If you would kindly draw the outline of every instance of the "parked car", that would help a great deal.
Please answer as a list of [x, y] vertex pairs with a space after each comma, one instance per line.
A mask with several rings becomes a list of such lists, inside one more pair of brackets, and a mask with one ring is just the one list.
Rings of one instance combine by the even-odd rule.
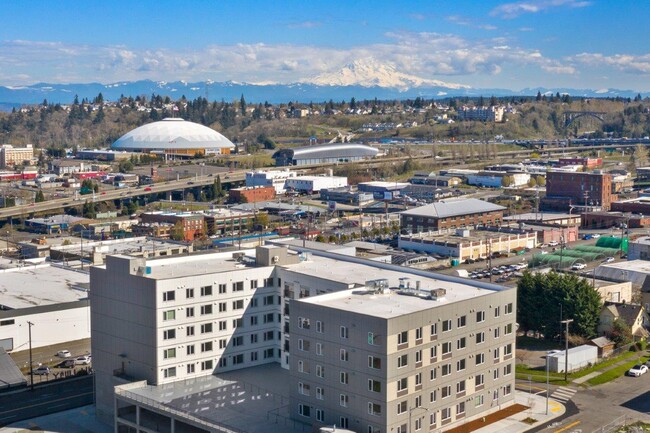
[[646, 365], [642, 364], [638, 364], [629, 369], [626, 375], [634, 377], [638, 377], [648, 372], [648, 368]]
[[603, 263], [610, 263], [615, 261], [614, 257], [608, 257], [603, 260]]
[[69, 350], [60, 350], [62, 351], [58, 351], [56, 356], [62, 358], [68, 358], [72, 356], [72, 355]]
[[37, 368], [32, 370], [32, 374], [35, 375], [49, 375], [50, 373], [51, 372], [49, 367], [45, 366], [40, 366]]
[[75, 365], [75, 360], [73, 359], [69, 359], [65, 360], [56, 365], [57, 368], [73, 368]]
[[592, 238], [596, 239], [597, 238], [601, 237], [601, 235], [597, 233], [593, 234], [592, 233]]
[[573, 270], [581, 270], [586, 268], [587, 266], [586, 264], [582, 263], [576, 263], [570, 268]]
[[89, 355], [86, 355], [78, 357], [75, 360], [75, 365], [89, 365], [91, 362], [91, 358]]
[[548, 245], [552, 247], [558, 246], [559, 244], [559, 242], [555, 241], [552, 241], [548, 242]]

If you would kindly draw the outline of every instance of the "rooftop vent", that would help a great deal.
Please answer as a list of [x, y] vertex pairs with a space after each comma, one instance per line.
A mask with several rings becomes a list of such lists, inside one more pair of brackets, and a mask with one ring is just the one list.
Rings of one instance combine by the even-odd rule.
[[446, 293], [447, 290], [443, 288], [437, 288], [439, 289], [434, 289], [430, 290], [430, 299], [435, 300], [437, 300], [445, 297]]
[[379, 294], [380, 292], [385, 294], [390, 292], [389, 283], [387, 279], [378, 279], [376, 280], [370, 280], [365, 282], [365, 285], [369, 291]]

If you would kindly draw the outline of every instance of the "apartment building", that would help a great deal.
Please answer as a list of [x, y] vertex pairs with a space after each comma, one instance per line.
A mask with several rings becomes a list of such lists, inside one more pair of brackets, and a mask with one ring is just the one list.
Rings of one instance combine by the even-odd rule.
[[34, 149], [32, 144], [28, 144], [24, 147], [15, 147], [9, 144], [3, 144], [0, 148], [0, 168], [12, 167], [16, 165], [20, 165], [27, 161], [31, 163], [34, 158]]
[[573, 208], [577, 208], [584, 212], [591, 211], [610, 210], [612, 201], [616, 201], [616, 195], [612, 195], [612, 177], [610, 173], [594, 172], [573, 172], [549, 171], [546, 176], [546, 196], [540, 201], [543, 208], [551, 210], [569, 210]]
[[464, 106], [458, 109], [458, 120], [468, 120], [490, 122], [502, 122], [505, 111], [505, 107], [501, 106], [493, 106], [487, 107], [483, 106], [479, 107], [468, 107]]
[[508, 404], [514, 400], [515, 290], [491, 291], [453, 285], [442, 288], [440, 284], [415, 288], [402, 280], [397, 290], [391, 289], [388, 280], [375, 280], [365, 287], [300, 300], [292, 304], [291, 339], [297, 343], [291, 353], [291, 387], [297, 391], [291, 394], [291, 409], [294, 419], [309, 419], [312, 423], [338, 426], [360, 432], [392, 432], [401, 433], [446, 428]]
[[[117, 432], [160, 424], [162, 430], [179, 432], [240, 431], [265, 432], [267, 410], [236, 408], [247, 416], [224, 417], [226, 406], [244, 405], [251, 386], [237, 390], [214, 375], [233, 374], [249, 367], [286, 369], [282, 381], [290, 391], [276, 402], [298, 426], [348, 423], [353, 431], [391, 431], [388, 425], [401, 429], [405, 419], [403, 405], [412, 410], [413, 419], [435, 415], [436, 426], [447, 426], [511, 403], [514, 384], [514, 332], [516, 290], [483, 283], [317, 250], [265, 245], [252, 250], [153, 259], [120, 255], [108, 256], [104, 265], [91, 268], [92, 346], [96, 376], [96, 411], [99, 418], [114, 424]], [[251, 404], [259, 406], [269, 393], [261, 392], [248, 399]], [[250, 430], [253, 417], [261, 417], [262, 430]], [[343, 407], [341, 394], [349, 395]], [[437, 299], [427, 299], [434, 289]], [[359, 388], [343, 392], [341, 387]]]

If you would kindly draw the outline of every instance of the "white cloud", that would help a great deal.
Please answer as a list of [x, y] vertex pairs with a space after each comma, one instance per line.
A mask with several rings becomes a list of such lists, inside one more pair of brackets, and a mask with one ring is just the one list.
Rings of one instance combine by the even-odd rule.
[[582, 8], [590, 5], [591, 1], [575, 0], [529, 0], [525, 1], [515, 2], [503, 4], [494, 8], [490, 13], [491, 16], [496, 16], [507, 19], [515, 18], [523, 14], [532, 13], [537, 13], [560, 7], [571, 8]]
[[322, 22], [312, 21], [304, 21], [302, 22], [290, 23], [286, 26], [291, 29], [304, 29], [317, 28], [322, 26]]
[[608, 66], [620, 71], [628, 73], [645, 75], [650, 74], [650, 54], [636, 55], [624, 54], [604, 55], [600, 53], [582, 53], [572, 57], [571, 60], [576, 62], [595, 67], [602, 66]]

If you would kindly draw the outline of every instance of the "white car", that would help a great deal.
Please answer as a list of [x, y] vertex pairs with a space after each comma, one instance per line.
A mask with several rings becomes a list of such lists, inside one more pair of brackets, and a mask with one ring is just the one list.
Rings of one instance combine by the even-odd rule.
[[582, 263], [576, 263], [570, 268], [573, 270], [581, 270], [586, 268], [586, 264]]
[[559, 244], [559, 242], [555, 241], [552, 241], [548, 242], [548, 245], [552, 247], [558, 246]]
[[84, 355], [86, 356], [81, 356], [76, 358], [75, 361], [75, 365], [89, 365], [91, 362], [91, 357], [88, 355]]
[[608, 257], [603, 260], [603, 263], [611, 263], [615, 261], [614, 257]]
[[601, 238], [601, 235], [597, 233], [593, 234], [592, 233], [592, 238], [595, 239], [599, 238], [600, 236]]
[[643, 364], [639, 364], [634, 366], [630, 369], [627, 371], [628, 376], [638, 377], [648, 372], [648, 367]]
[[56, 356], [62, 358], [68, 358], [72, 356], [72, 355], [69, 350], [60, 350], [62, 351], [58, 351]]

